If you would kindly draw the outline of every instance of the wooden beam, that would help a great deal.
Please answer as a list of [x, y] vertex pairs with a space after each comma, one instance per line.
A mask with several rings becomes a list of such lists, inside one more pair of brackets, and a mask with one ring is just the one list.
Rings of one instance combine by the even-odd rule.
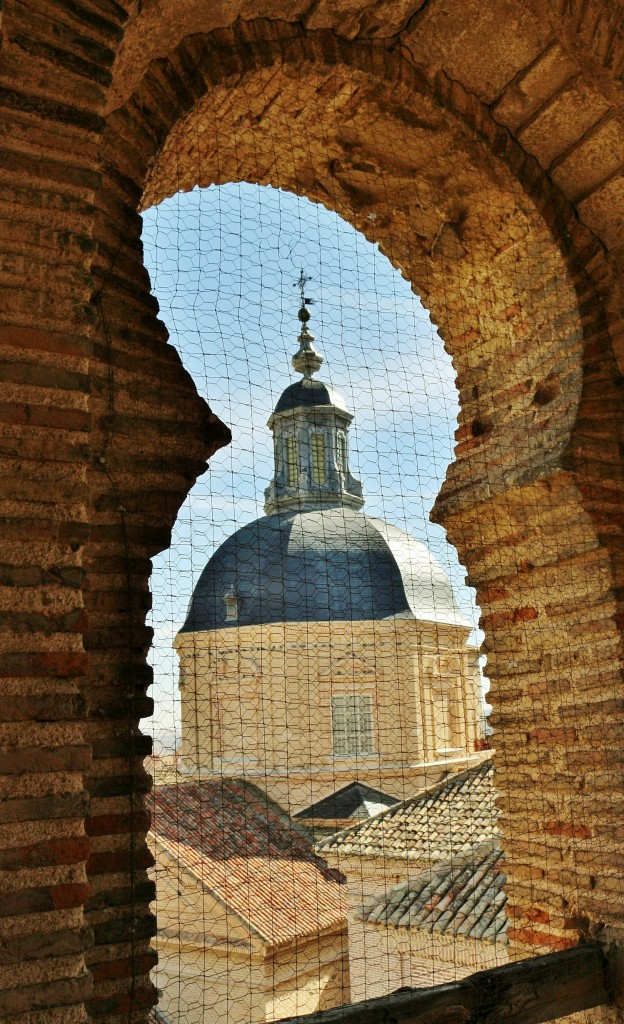
[[288, 1018], [278, 1024], [400, 1024], [525, 1024], [539, 1024], [610, 1002], [609, 967], [601, 947], [596, 943], [588, 943], [575, 948], [520, 961], [474, 974], [460, 981], [424, 989], [401, 989], [389, 995], [304, 1016]]

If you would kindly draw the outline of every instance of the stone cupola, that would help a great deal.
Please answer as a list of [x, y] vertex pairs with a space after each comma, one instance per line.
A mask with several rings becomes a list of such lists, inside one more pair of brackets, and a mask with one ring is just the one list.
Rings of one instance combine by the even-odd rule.
[[267, 515], [288, 511], [344, 507], [359, 510], [364, 503], [361, 484], [350, 472], [348, 433], [353, 418], [340, 395], [330, 386], [312, 377], [323, 364], [323, 357], [314, 347], [314, 336], [308, 329], [310, 314], [302, 291], [302, 304], [298, 313], [301, 329], [298, 339], [299, 347], [292, 359], [293, 368], [303, 375], [302, 379], [289, 386], [282, 394], [268, 422], [274, 437], [274, 475], [265, 493], [265, 511]]

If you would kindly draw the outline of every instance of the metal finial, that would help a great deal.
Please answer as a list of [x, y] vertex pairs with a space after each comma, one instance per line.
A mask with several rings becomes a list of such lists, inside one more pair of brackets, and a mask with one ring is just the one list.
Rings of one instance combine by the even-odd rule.
[[306, 304], [311, 304], [313, 300], [305, 296], [305, 285], [313, 279], [310, 276], [306, 275], [302, 267], [300, 272], [300, 276], [294, 284], [300, 291], [302, 309]]
[[296, 371], [302, 373], [306, 379], [310, 379], [323, 363], [323, 357], [313, 348], [314, 336], [308, 329], [307, 324], [310, 318], [310, 313], [306, 306], [313, 304], [313, 300], [305, 296], [305, 290], [306, 284], [313, 279], [306, 275], [302, 268], [299, 278], [293, 285], [300, 289], [301, 301], [301, 306], [298, 312], [298, 317], [302, 324], [302, 328], [298, 338], [299, 348], [291, 360], [293, 366]]

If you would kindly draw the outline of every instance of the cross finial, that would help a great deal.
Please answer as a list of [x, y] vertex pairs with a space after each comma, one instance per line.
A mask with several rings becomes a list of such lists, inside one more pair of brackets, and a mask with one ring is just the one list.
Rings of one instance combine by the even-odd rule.
[[299, 288], [301, 297], [301, 304], [302, 308], [312, 303], [313, 300], [305, 296], [305, 288], [308, 282], [312, 280], [311, 276], [306, 275], [302, 268], [298, 279], [293, 286]]

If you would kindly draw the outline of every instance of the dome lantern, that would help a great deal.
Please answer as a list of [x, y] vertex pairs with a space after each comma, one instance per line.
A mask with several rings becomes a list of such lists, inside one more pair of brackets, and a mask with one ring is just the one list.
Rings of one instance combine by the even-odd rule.
[[301, 307], [297, 313], [302, 325], [298, 339], [299, 347], [291, 361], [295, 370], [303, 375], [303, 379], [289, 386], [282, 394], [268, 422], [274, 437], [274, 475], [265, 493], [265, 510], [268, 515], [291, 510], [297, 511], [343, 507], [359, 510], [364, 503], [361, 484], [349, 470], [348, 431], [353, 418], [340, 395], [331, 387], [313, 377], [323, 364], [323, 357], [314, 347], [314, 336], [307, 327], [311, 316], [308, 307], [312, 300], [305, 297], [304, 290], [308, 279], [302, 271], [297, 285], [301, 291]]

